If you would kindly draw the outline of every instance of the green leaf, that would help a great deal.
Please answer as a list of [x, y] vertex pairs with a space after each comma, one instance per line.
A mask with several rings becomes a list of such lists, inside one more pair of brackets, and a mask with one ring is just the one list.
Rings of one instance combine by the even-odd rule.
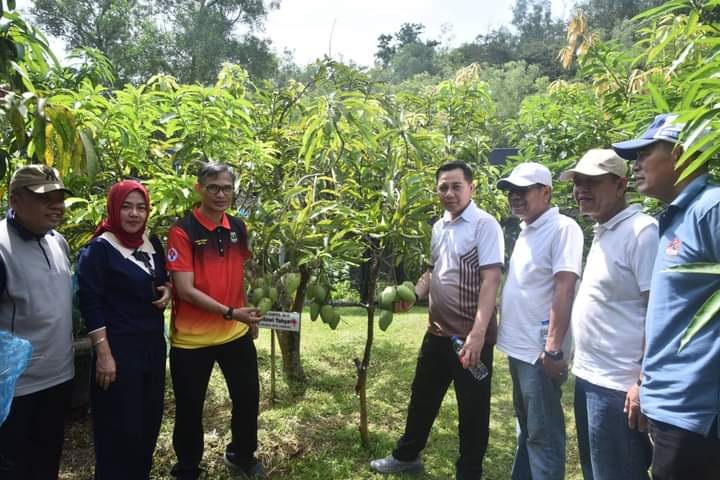
[[648, 83], [647, 86], [648, 90], [649, 90], [655, 104], [655, 105], [659, 111], [667, 112], [671, 110], [667, 102], [663, 97], [658, 88], [652, 83]]
[[664, 271], [688, 273], [709, 274], [720, 275], [720, 263], [713, 263], [699, 262], [697, 263], [688, 263], [688, 264], [673, 266]]
[[699, 309], [682, 335], [680, 345], [678, 352], [682, 350], [701, 329], [714, 319], [720, 318], [720, 290], [716, 290]]
[[97, 173], [98, 165], [98, 158], [95, 150], [91, 132], [87, 129], [83, 129], [79, 131], [85, 155], [86, 164], [85, 167], [91, 182], [94, 181]]

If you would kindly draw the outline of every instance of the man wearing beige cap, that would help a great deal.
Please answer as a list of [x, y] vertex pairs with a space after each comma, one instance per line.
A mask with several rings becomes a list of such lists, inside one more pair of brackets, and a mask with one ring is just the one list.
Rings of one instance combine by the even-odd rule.
[[16, 170], [10, 182], [8, 216], [0, 222], [0, 328], [31, 342], [33, 351], [27, 368], [17, 382], [9, 415], [0, 428], [0, 478], [10, 480], [57, 480], [63, 439], [64, 414], [70, 400], [74, 373], [72, 339], [72, 320], [71, 305], [72, 287], [68, 245], [64, 238], [54, 230], [63, 218], [66, 189], [55, 170], [44, 165], [29, 165]]
[[643, 352], [645, 317], [653, 265], [658, 243], [656, 220], [642, 212], [640, 205], [627, 205], [625, 195], [627, 187], [627, 164], [611, 149], [592, 149], [581, 158], [575, 167], [561, 174], [560, 179], [574, 181], [573, 194], [581, 212], [595, 220], [594, 235], [572, 311], [572, 327], [574, 343], [573, 373], [576, 377], [574, 404], [579, 453], [584, 478], [598, 480], [646, 480], [652, 455], [644, 418], [639, 411], [639, 390]]
[[583, 234], [577, 223], [569, 217], [560, 214], [557, 207], [551, 207], [552, 177], [550, 171], [541, 164], [530, 162], [517, 165], [508, 177], [498, 181], [498, 188], [507, 191], [508, 199], [513, 214], [522, 220], [520, 233], [511, 256], [502, 293], [501, 314], [497, 345], [499, 349], [508, 355], [513, 386], [513, 401], [517, 422], [517, 449], [511, 475], [512, 480], [538, 479], [551, 480], [563, 480], [565, 464], [565, 427], [561, 401], [561, 385], [567, 377], [567, 358], [569, 354], [570, 338], [568, 330], [576, 283], [581, 273]]

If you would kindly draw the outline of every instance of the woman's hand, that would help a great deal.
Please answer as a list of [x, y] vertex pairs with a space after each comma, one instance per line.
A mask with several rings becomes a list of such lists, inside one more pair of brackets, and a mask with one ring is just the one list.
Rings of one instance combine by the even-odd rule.
[[162, 310], [170, 303], [171, 299], [171, 287], [167, 284], [161, 286], [157, 286], [156, 289], [160, 295], [160, 298], [152, 302], [154, 306]]
[[117, 368], [116, 363], [110, 349], [109, 342], [105, 341], [96, 345], [96, 372], [95, 379], [98, 386], [104, 390], [108, 390], [111, 383], [115, 382], [117, 374]]

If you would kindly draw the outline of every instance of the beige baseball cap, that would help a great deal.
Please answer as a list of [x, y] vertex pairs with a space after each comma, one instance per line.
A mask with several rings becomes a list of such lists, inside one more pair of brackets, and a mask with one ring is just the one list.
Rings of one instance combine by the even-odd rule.
[[10, 182], [10, 193], [24, 188], [38, 194], [42, 194], [60, 190], [71, 193], [64, 185], [57, 170], [49, 166], [37, 164], [32, 164], [20, 168], [15, 171]]
[[621, 158], [611, 149], [591, 149], [582, 157], [574, 167], [562, 173], [558, 179], [564, 181], [573, 180], [575, 173], [590, 176], [598, 176], [608, 174], [614, 174], [620, 177], [626, 177], [628, 169], [627, 163]]

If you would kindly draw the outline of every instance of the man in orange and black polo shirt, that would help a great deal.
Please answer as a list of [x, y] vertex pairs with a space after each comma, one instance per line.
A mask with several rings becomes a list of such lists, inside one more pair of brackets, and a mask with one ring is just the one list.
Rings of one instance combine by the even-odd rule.
[[178, 460], [171, 473], [178, 479], [197, 479], [201, 473], [200, 464], [204, 448], [202, 414], [207, 387], [214, 364], [218, 363], [224, 375], [232, 403], [231, 431], [233, 440], [227, 445], [224, 458], [227, 464], [240, 470], [249, 477], [265, 478], [264, 466], [256, 459], [259, 388], [256, 352], [252, 335], [260, 318], [258, 309], [246, 307], [244, 280], [244, 264], [249, 255], [246, 227], [241, 219], [225, 214], [233, 199], [235, 175], [230, 166], [220, 163], [207, 163], [200, 169], [196, 189], [201, 197], [201, 204], [169, 230], [167, 261], [167, 269], [171, 272], [174, 286], [174, 305], [172, 319], [170, 365], [176, 404], [173, 444]]

